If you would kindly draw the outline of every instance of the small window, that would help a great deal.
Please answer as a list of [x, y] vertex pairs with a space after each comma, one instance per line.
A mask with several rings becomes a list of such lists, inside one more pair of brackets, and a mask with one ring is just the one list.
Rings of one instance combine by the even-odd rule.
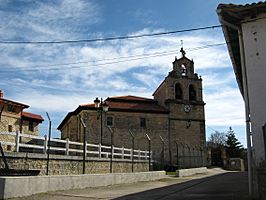
[[12, 132], [13, 130], [12, 125], [8, 125], [8, 132]]
[[34, 131], [34, 126], [32, 121], [30, 121], [29, 124], [29, 131], [33, 131], [32, 132]]
[[107, 126], [113, 126], [113, 117], [109, 117], [111, 116], [107, 117], [107, 121], [106, 124], [107, 122]]
[[12, 149], [11, 145], [7, 145], [7, 151], [11, 151]]
[[15, 112], [15, 108], [14, 105], [9, 104], [7, 108], [7, 111], [10, 112]]
[[145, 128], [146, 126], [146, 119], [144, 118], [140, 118], [140, 127], [141, 127]]

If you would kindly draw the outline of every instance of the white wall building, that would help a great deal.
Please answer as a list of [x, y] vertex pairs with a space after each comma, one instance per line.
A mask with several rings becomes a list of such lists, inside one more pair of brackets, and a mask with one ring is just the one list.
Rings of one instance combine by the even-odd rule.
[[217, 9], [220, 21], [223, 26], [224, 35], [227, 43], [229, 52], [236, 76], [237, 81], [245, 102], [247, 126], [247, 140], [249, 151], [249, 173], [250, 192], [255, 192], [262, 187], [258, 183], [258, 169], [266, 166], [264, 165], [266, 158], [266, 136], [263, 130], [263, 127], [266, 122], [266, 17], [266, 3], [260, 2], [256, 3], [243, 5], [225, 4], [220, 4]]

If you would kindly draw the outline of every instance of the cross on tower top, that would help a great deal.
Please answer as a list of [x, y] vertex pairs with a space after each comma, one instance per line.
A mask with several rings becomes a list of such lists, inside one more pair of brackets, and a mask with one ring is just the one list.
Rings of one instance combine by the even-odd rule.
[[182, 46], [180, 52], [181, 52], [183, 57], [185, 57], [186, 52], [184, 50]]

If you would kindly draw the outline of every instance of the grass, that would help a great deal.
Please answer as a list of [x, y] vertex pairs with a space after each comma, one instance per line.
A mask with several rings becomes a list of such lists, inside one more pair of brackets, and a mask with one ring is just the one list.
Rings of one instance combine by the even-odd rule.
[[166, 172], [166, 175], [176, 175], [176, 172]]

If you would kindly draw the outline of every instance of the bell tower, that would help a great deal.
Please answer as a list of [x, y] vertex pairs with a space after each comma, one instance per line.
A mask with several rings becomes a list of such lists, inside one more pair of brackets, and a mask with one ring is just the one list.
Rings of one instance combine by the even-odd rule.
[[204, 104], [202, 93], [202, 79], [194, 70], [194, 62], [186, 57], [186, 53], [182, 47], [180, 51], [182, 56], [179, 59], [175, 58], [172, 70], [165, 79], [156, 90], [153, 95], [155, 100], [157, 100], [159, 105], [166, 107], [169, 111], [169, 137], [168, 135], [170, 151], [169, 153], [172, 160], [175, 160], [174, 153], [170, 153], [175, 151], [175, 144], [180, 144], [185, 145], [189, 148], [194, 149], [199, 149], [204, 148], [206, 143], [205, 132], [205, 123]]

